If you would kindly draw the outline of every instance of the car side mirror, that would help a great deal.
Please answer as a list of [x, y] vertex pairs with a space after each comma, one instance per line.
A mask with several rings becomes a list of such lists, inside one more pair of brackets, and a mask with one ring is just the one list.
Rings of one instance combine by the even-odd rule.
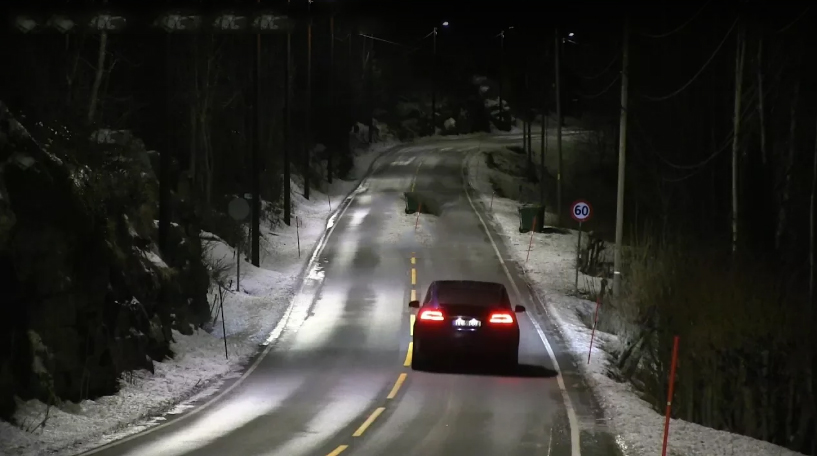
[[520, 305], [516, 305], [514, 309], [515, 312], [517, 313], [526, 312], [526, 308], [524, 306]]
[[409, 307], [412, 308], [418, 308], [420, 307], [420, 303], [418, 300], [414, 300], [409, 302]]

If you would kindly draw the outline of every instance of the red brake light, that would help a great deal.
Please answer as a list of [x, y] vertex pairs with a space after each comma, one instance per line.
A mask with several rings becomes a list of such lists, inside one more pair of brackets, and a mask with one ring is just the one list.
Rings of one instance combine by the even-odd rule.
[[425, 309], [420, 312], [419, 316], [419, 320], [442, 321], [444, 320], [443, 313], [439, 310]]
[[510, 313], [506, 312], [493, 312], [489, 318], [489, 323], [494, 324], [512, 324], [514, 321], [513, 317]]

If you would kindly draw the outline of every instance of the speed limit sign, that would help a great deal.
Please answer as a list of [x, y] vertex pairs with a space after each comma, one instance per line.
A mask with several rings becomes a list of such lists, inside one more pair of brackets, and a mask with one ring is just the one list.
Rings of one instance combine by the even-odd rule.
[[592, 207], [588, 201], [582, 200], [576, 200], [571, 206], [570, 214], [572, 218], [576, 221], [580, 223], [586, 222], [590, 220], [592, 216]]

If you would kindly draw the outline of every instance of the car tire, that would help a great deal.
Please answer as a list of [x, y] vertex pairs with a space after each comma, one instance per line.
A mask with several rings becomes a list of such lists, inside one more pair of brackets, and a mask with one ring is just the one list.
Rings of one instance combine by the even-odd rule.
[[416, 341], [412, 346], [412, 359], [411, 366], [412, 370], [424, 371], [429, 369], [429, 361], [427, 356], [424, 352], [420, 351], [417, 347]]

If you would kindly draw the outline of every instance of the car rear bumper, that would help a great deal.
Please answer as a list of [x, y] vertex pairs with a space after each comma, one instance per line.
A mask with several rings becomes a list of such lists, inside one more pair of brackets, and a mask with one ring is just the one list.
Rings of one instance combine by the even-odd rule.
[[480, 334], [437, 332], [415, 332], [414, 341], [418, 349], [425, 353], [438, 355], [451, 354], [471, 354], [485, 356], [495, 356], [502, 357], [517, 353], [519, 342], [519, 333]]

